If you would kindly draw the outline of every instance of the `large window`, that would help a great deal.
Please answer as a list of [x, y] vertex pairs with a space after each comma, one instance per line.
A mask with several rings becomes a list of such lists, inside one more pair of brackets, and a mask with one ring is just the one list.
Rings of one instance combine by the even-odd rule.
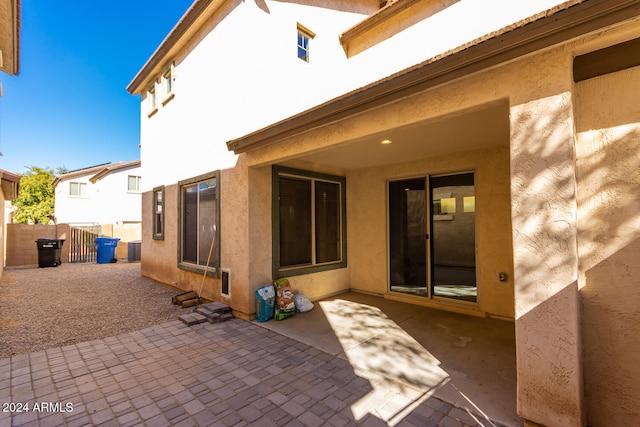
[[219, 265], [220, 244], [219, 215], [220, 210], [219, 203], [219, 172], [215, 172], [179, 182], [180, 200], [179, 204], [180, 228], [180, 242], [179, 266], [185, 269], [200, 272], [208, 265], [208, 271], [217, 273]]
[[337, 268], [346, 267], [345, 178], [274, 166], [273, 181], [274, 201], [273, 205], [274, 231], [274, 276], [279, 277]]
[[164, 186], [153, 188], [153, 239], [158, 240], [164, 240]]

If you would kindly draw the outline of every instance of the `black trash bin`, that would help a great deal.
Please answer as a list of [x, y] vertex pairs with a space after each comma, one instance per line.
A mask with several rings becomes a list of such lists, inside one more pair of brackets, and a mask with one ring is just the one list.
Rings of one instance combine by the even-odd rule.
[[38, 264], [40, 268], [49, 267], [56, 267], [61, 264], [61, 249], [65, 239], [56, 239], [40, 238], [36, 240], [38, 252]]

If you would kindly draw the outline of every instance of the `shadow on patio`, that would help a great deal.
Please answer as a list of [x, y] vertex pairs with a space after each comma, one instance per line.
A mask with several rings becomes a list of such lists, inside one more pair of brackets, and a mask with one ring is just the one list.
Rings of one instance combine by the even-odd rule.
[[516, 371], [514, 326], [513, 322], [467, 316], [389, 300], [379, 297], [350, 292], [317, 302], [313, 310], [282, 321], [271, 321], [256, 324], [348, 360], [357, 375], [368, 380], [373, 389], [350, 407], [356, 421], [362, 419], [372, 407], [370, 399], [376, 399], [376, 389], [389, 391], [395, 381], [408, 386], [417, 392], [402, 406], [377, 408], [374, 415], [393, 425], [404, 419], [423, 402], [433, 396], [471, 413], [478, 424], [489, 426], [497, 425], [520, 426], [524, 422], [516, 415]]

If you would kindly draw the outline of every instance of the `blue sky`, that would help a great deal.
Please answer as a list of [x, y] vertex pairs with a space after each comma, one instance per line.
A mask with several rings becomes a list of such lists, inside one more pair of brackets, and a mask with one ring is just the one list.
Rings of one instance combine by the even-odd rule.
[[126, 90], [127, 85], [190, 6], [193, 0], [22, 0], [21, 59], [21, 73], [14, 77], [1, 73], [2, 94], [0, 104], [0, 168], [17, 173], [24, 173], [29, 166], [56, 168], [61, 167], [73, 170], [109, 162], [139, 160], [140, 98], [129, 94]]

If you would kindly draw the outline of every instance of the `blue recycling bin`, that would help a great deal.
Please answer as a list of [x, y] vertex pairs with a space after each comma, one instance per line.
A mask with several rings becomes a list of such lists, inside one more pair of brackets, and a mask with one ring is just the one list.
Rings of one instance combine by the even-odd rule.
[[117, 262], [117, 257], [116, 259], [115, 253], [118, 243], [120, 239], [118, 238], [96, 237], [95, 241], [97, 253], [97, 263], [101, 264], [105, 264]]

